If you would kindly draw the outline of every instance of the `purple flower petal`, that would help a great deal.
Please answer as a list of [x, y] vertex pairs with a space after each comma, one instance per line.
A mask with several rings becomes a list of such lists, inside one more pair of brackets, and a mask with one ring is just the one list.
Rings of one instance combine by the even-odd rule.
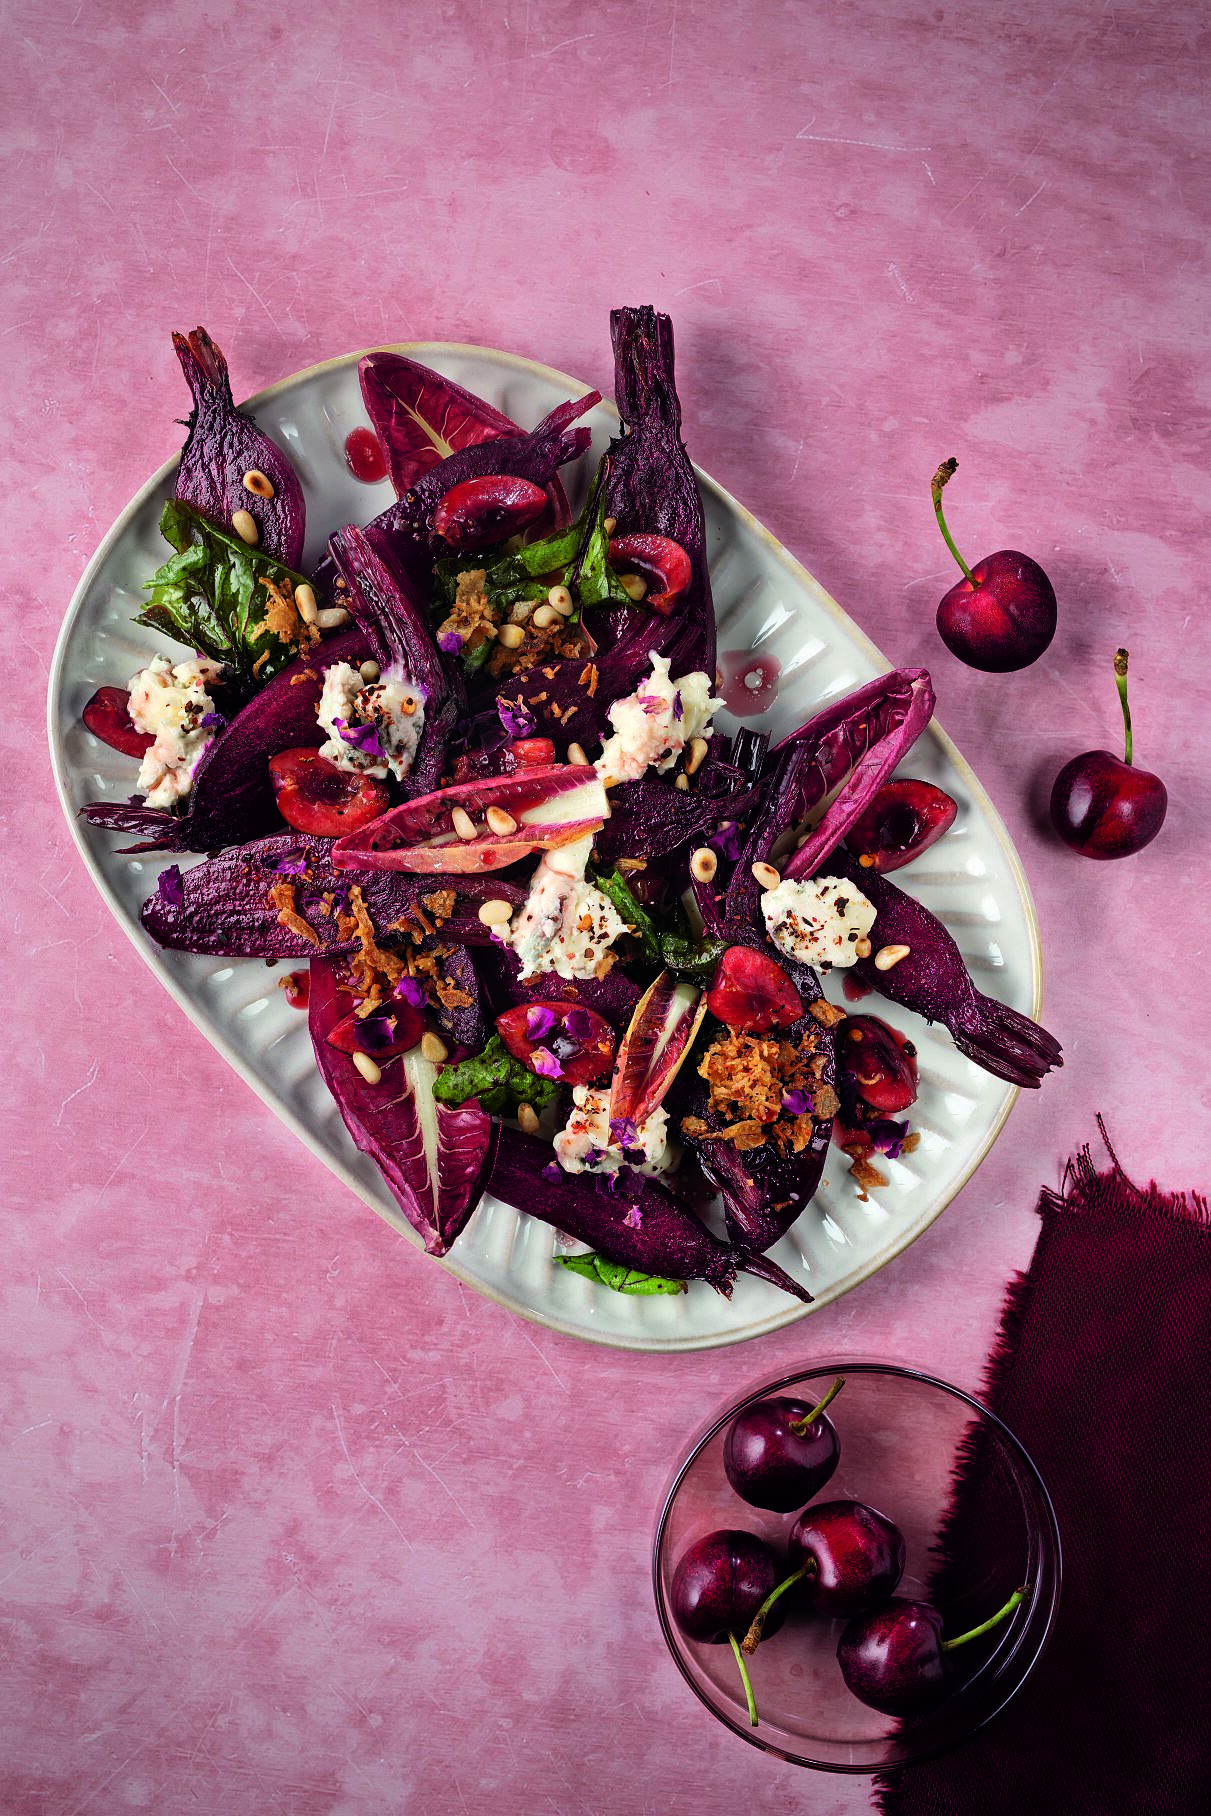
[[636, 1230], [641, 1228], [643, 1220], [642, 1213], [637, 1203], [627, 1211], [624, 1221], [626, 1226]]
[[519, 739], [529, 737], [535, 730], [535, 721], [533, 715], [523, 703], [497, 699], [497, 710], [500, 721], [510, 738]]
[[542, 1168], [542, 1177], [553, 1183], [559, 1183], [562, 1177], [562, 1170], [557, 1162], [552, 1162]]
[[708, 844], [721, 856], [732, 862], [738, 861], [741, 855], [741, 848], [739, 830], [734, 822], [725, 821], [708, 840]]
[[610, 1133], [612, 1141], [624, 1150], [637, 1148], [639, 1141], [638, 1131], [634, 1121], [631, 1117], [621, 1117], [610, 1120]]
[[213, 727], [217, 729], [224, 727], [228, 721], [224, 715], [213, 710], [203, 715], [199, 722], [201, 727]]
[[578, 1040], [588, 1039], [592, 1033], [592, 1022], [588, 1012], [582, 1008], [571, 1009], [566, 1018], [566, 1026], [569, 1033]]
[[265, 867], [278, 874], [305, 874], [307, 869], [306, 857], [303, 852], [296, 850], [287, 852], [269, 861]]
[[802, 1089], [791, 1089], [783, 1092], [781, 1100], [782, 1107], [790, 1114], [796, 1116], [802, 1115], [810, 1109], [812, 1104], [811, 1095]]
[[415, 979], [411, 977], [403, 977], [397, 982], [393, 993], [397, 998], [408, 1002], [417, 1007], [423, 1007], [427, 1001], [427, 996], [423, 986]]
[[536, 1074], [545, 1078], [557, 1080], [563, 1078], [563, 1069], [558, 1059], [552, 1053], [541, 1047], [533, 1049], [530, 1059], [531, 1068]]
[[377, 728], [373, 725], [352, 724], [338, 717], [334, 717], [332, 722], [342, 741], [364, 753], [381, 757], [383, 753], [379, 739]]
[[166, 905], [177, 907], [184, 907], [184, 894], [182, 873], [178, 865], [172, 864], [161, 873], [158, 880], [158, 891], [160, 899]]
[[446, 632], [438, 640], [439, 649], [444, 653], [450, 655], [458, 655], [462, 648], [462, 639], [454, 632]]
[[903, 1143], [909, 1133], [909, 1124], [888, 1119], [879, 1119], [866, 1124], [863, 1131], [869, 1138], [876, 1149], [891, 1159], [899, 1158]]
[[526, 1029], [527, 1037], [532, 1041], [539, 1041], [555, 1026], [556, 1016], [551, 1010], [540, 1005], [531, 1005], [527, 1011]]
[[684, 716], [682, 696], [680, 690], [676, 690], [674, 694], [672, 711], [674, 719], [678, 721], [682, 720]]

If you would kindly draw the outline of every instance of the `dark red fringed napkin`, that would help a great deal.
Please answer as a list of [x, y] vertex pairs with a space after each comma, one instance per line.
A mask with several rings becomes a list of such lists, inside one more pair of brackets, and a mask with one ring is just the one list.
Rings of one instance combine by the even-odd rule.
[[[1139, 1189], [1125, 1177], [1107, 1141], [1112, 1167], [1099, 1174], [1086, 1147], [1068, 1167], [1061, 1195], [1045, 1190], [1038, 1206], [1043, 1225], [1029, 1271], [1010, 1290], [984, 1397], [1029, 1450], [1053, 1498], [1063, 1546], [1063, 1584], [1056, 1627], [1034, 1675], [986, 1730], [948, 1756], [888, 1775], [878, 1786], [882, 1816], [1208, 1816], [1211, 1811], [1211, 1219], [1206, 1198]], [[955, 1501], [968, 1534], [978, 1510], [979, 1484], [959, 1477]]]

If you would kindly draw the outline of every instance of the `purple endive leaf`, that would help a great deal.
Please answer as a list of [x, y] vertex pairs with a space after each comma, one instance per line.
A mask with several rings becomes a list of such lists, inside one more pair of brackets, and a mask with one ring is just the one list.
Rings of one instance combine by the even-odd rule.
[[[256, 522], [261, 550], [291, 568], [298, 568], [304, 545], [305, 506], [299, 478], [285, 453], [234, 405], [226, 359], [202, 327], [187, 336], [173, 333], [173, 344], [195, 402], [174, 488], [174, 497], [191, 505], [225, 530], [231, 530], [233, 513], [246, 510]], [[264, 498], [244, 484], [245, 475], [260, 474], [269, 482], [271, 496]]]
[[494, 1144], [494, 1123], [473, 1098], [457, 1108], [436, 1102], [431, 1089], [437, 1068], [417, 1049], [383, 1064], [381, 1078], [372, 1085], [361, 1075], [351, 1057], [330, 1046], [327, 1038], [350, 1002], [339, 990], [334, 965], [322, 959], [312, 962], [309, 1004], [309, 1026], [318, 1066], [356, 1145], [374, 1160], [405, 1216], [422, 1238], [429, 1254], [445, 1255], [478, 1204]]
[[642, 1177], [637, 1198], [633, 1202], [598, 1191], [593, 1174], [567, 1174], [548, 1160], [550, 1146], [534, 1137], [502, 1126], [486, 1189], [507, 1203], [587, 1244], [610, 1260], [664, 1277], [707, 1280], [718, 1292], [729, 1297], [737, 1270], [751, 1272], [807, 1303], [811, 1294], [768, 1260], [730, 1247], [712, 1235], [689, 1207], [660, 1182]]
[[[224, 852], [197, 864], [180, 878], [180, 900], [166, 898], [163, 890], [151, 896], [141, 911], [142, 926], [161, 945], [172, 949], [228, 956], [302, 959], [318, 954], [333, 956], [353, 951], [355, 942], [340, 936], [336, 916], [354, 886], [359, 888], [377, 933], [383, 934], [421, 905], [429, 927], [434, 925], [432, 913], [423, 909], [423, 899], [444, 886], [432, 879], [391, 872], [338, 874], [331, 865], [332, 840], [289, 832]], [[444, 943], [457, 947], [488, 941], [489, 929], [477, 918], [480, 904], [494, 895], [520, 904], [525, 894], [511, 885], [469, 877], [458, 881], [454, 910], [437, 932]], [[279, 919], [281, 911], [270, 899], [270, 891], [285, 884], [293, 887], [293, 911], [314, 931], [314, 940]]]
[[404, 355], [383, 351], [369, 354], [359, 362], [358, 373], [365, 406], [387, 457], [390, 476], [397, 495], [401, 497], [428, 471], [458, 450], [519, 432], [512, 420], [451, 380]]
[[[948, 931], [930, 911], [875, 870], [862, 867], [855, 855], [840, 847], [829, 856], [830, 868], [858, 886], [877, 911], [871, 934], [872, 958], [858, 961], [855, 970], [864, 982], [887, 998], [931, 1020], [944, 1023], [960, 1051], [992, 1075], [1023, 1088], [1037, 1088], [1051, 1068], [1063, 1065], [1061, 1045], [1044, 1029], [1023, 1014], [982, 994], [970, 978], [958, 947]], [[904, 946], [907, 954], [887, 970], [879, 970], [874, 961], [881, 947]]]
[[706, 998], [695, 986], [662, 972], [641, 998], [617, 1054], [611, 1087], [609, 1111], [611, 1124], [624, 1123], [632, 1132], [632, 1145], [636, 1145], [635, 1125], [646, 1120], [664, 1099], [692, 1045], [706, 1013]]
[[295, 660], [255, 695], [212, 742], [198, 764], [185, 815], [139, 806], [92, 802], [82, 811], [89, 822], [112, 831], [145, 835], [131, 850], [213, 851], [255, 839], [282, 825], [268, 771], [269, 757], [289, 748], [318, 747], [324, 740], [317, 718], [325, 666], [344, 661], [356, 666], [373, 652], [360, 628], [352, 626], [324, 640], [310, 656]]

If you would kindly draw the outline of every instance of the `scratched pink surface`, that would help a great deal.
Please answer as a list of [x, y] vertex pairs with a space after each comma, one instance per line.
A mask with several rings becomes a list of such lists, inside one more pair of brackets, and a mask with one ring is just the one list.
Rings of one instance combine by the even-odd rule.
[[[806, 1356], [859, 1351], [919, 1362], [975, 1387], [1006, 1279], [1031, 1253], [1033, 1196], [1104, 1111], [1129, 1170], [1208, 1187], [1208, 1089], [1201, 1055], [1206, 973], [1207, 144], [1197, 9], [1083, 0], [1018, 5], [608, 3], [246, 5], [9, 0], [0, 80], [4, 178], [6, 845], [3, 916], [9, 1083], [0, 1107], [9, 1214], [0, 1308], [6, 1457], [0, 1475], [0, 1808], [7, 1812], [368, 1816], [372, 1812], [866, 1811], [866, 1784], [799, 1774], [717, 1731], [666, 1659], [650, 1609], [647, 1553], [657, 1498], [682, 1437], [723, 1393]], [[58, 813], [44, 750], [41, 701], [55, 631], [85, 560], [141, 479], [175, 449], [186, 400], [167, 334], [203, 321], [227, 349], [240, 395], [325, 356], [406, 337], [460, 339], [519, 350], [609, 388], [608, 307], [646, 299], [674, 313], [691, 450], [799, 555], [895, 661], [932, 667], [944, 722], [979, 770], [1019, 844], [1039, 904], [1047, 961], [1047, 1020], [1067, 1045], [1068, 1068], [1018, 1109], [981, 1175], [916, 1247], [868, 1285], [800, 1327], [733, 1352], [660, 1359], [595, 1351], [521, 1323], [408, 1250], [295, 1143], [163, 996], [93, 894]], [[953, 575], [928, 508], [928, 477], [951, 452], [963, 463], [951, 518], [971, 557], [1006, 544], [1034, 552], [1057, 583], [1061, 630], [1042, 662], [1016, 677], [976, 676], [940, 648], [932, 611]], [[1132, 647], [1138, 756], [1169, 782], [1170, 824], [1145, 857], [1094, 867], [1059, 849], [1038, 818], [1052, 773], [1069, 753], [1118, 739], [1109, 655]]]

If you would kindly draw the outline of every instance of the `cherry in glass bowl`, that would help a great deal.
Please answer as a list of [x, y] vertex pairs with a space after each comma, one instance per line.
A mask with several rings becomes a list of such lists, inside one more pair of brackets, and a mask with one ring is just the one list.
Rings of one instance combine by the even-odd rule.
[[[920, 1370], [866, 1359], [833, 1360], [768, 1380], [710, 1415], [676, 1465], [658, 1517], [653, 1552], [654, 1594], [665, 1641], [686, 1682], [715, 1717], [742, 1739], [790, 1763], [837, 1773], [873, 1774], [940, 1754], [962, 1743], [995, 1716], [1027, 1679], [1048, 1641], [1058, 1605], [1061, 1570], [1060, 1540], [1049, 1495], [1024, 1447], [993, 1413], [960, 1389]], [[846, 1384], [827, 1409], [841, 1442], [838, 1469], [815, 1499], [861, 1501], [893, 1520], [905, 1537], [906, 1564], [896, 1595], [938, 1603], [948, 1633], [958, 1634], [990, 1616], [1023, 1584], [1029, 1592], [1012, 1617], [980, 1641], [956, 1650], [953, 1688], [939, 1707], [908, 1720], [887, 1716], [859, 1701], [845, 1685], [836, 1654], [845, 1619], [827, 1620], [790, 1602], [784, 1625], [747, 1659], [759, 1721], [753, 1728], [731, 1648], [689, 1640], [673, 1618], [670, 1596], [678, 1561], [695, 1539], [720, 1528], [744, 1528], [766, 1541], [783, 1559], [796, 1512], [780, 1513], [749, 1506], [729, 1485], [723, 1461], [727, 1431], [737, 1413], [769, 1397], [785, 1396], [815, 1404], [841, 1376]], [[962, 1598], [952, 1603], [931, 1594], [942, 1524], [951, 1508], [956, 1462], [975, 1450], [982, 1460], [981, 1531], [956, 1533], [968, 1566]]]

